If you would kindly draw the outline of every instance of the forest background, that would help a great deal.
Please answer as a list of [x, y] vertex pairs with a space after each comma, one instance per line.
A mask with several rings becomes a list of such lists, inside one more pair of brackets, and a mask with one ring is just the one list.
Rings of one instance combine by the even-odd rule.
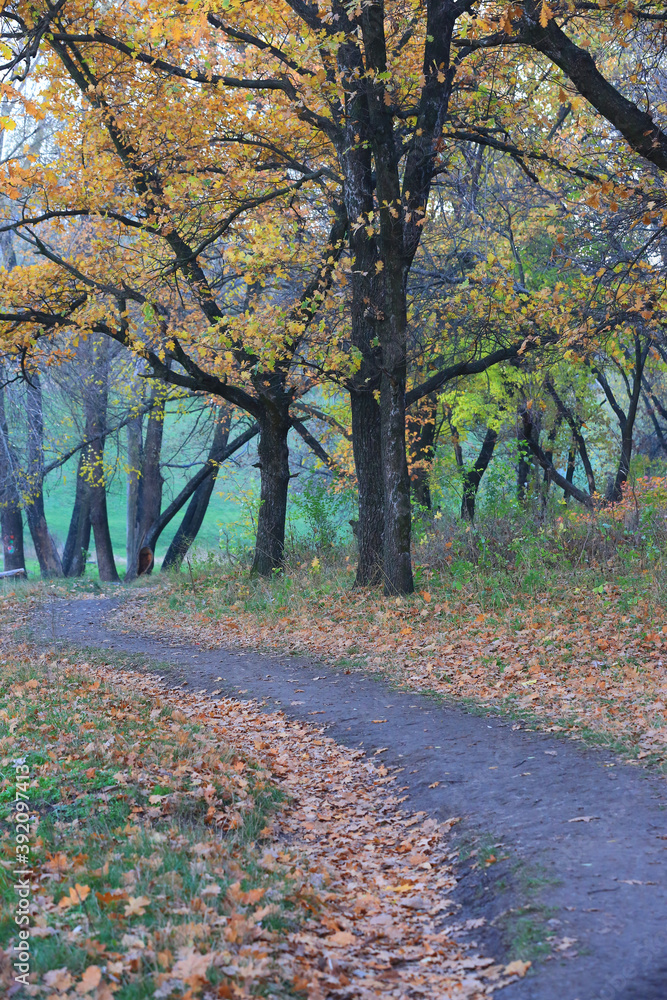
[[664, 16], [650, 4], [439, 3], [273, 4], [260, 11], [235, 3], [124, 4], [120, 10], [83, 3], [4, 4], [2, 298], [2, 509], [5, 569], [22, 567], [25, 521], [42, 576], [80, 576], [93, 552], [100, 580], [115, 580], [122, 561], [131, 580], [141, 546], [155, 549], [164, 568], [179, 567], [195, 540], [241, 569], [254, 542], [251, 571], [270, 578], [290, 553], [303, 563], [305, 546], [316, 563], [342, 546], [359, 586], [382, 584], [386, 594], [410, 594], [419, 544], [432, 541], [428, 568], [518, 567], [529, 536], [568, 562], [600, 564], [599, 550], [639, 554], [641, 564], [661, 556], [667, 407], [664, 398], [664, 166]]

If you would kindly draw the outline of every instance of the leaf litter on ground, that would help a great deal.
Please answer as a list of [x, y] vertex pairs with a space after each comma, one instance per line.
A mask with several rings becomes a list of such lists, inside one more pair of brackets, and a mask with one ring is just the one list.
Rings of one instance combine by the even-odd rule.
[[7, 996], [19, 995], [12, 968], [15, 848], [11, 820], [17, 759], [29, 765], [32, 816], [32, 975], [24, 995], [60, 1000], [143, 998], [299, 997], [361, 1000], [379, 997], [482, 998], [526, 971], [528, 964], [501, 966], [461, 943], [455, 906], [447, 896], [456, 885], [445, 837], [450, 823], [402, 814], [391, 791], [392, 776], [382, 764], [368, 762], [361, 751], [339, 747], [318, 728], [262, 712], [253, 703], [174, 692], [152, 675], [41, 654], [28, 646], [9, 652], [4, 648], [0, 708], [2, 900], [4, 914], [0, 959], [0, 982]]

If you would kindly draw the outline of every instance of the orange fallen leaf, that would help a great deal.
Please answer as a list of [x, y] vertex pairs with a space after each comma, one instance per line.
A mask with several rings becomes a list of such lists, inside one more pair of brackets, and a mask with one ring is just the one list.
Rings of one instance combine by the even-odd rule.
[[505, 975], [516, 975], [520, 977], [524, 977], [527, 971], [532, 965], [531, 961], [514, 960], [504, 967], [504, 971]]
[[335, 947], [348, 947], [355, 943], [356, 939], [355, 935], [347, 931], [338, 931], [333, 934], [326, 937], [325, 943]]
[[65, 909], [71, 906], [80, 905], [87, 897], [91, 891], [89, 886], [76, 883], [75, 886], [70, 888], [68, 895], [62, 897], [58, 904], [59, 907]]
[[101, 980], [101, 969], [95, 965], [91, 965], [85, 970], [81, 981], [75, 987], [77, 993], [82, 994], [90, 993], [97, 988]]

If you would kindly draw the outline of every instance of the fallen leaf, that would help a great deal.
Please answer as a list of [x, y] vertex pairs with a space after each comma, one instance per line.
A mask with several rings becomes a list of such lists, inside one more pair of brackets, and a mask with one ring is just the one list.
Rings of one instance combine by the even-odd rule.
[[136, 897], [130, 896], [124, 910], [125, 916], [138, 915], [143, 915], [146, 911], [146, 907], [150, 905], [151, 899], [145, 896]]
[[527, 971], [532, 965], [531, 961], [514, 960], [504, 967], [504, 971], [505, 975], [516, 975], [520, 977], [524, 977]]
[[43, 981], [49, 988], [57, 990], [60, 992], [66, 992], [73, 985], [74, 980], [66, 967], [48, 971], [43, 975]]
[[95, 965], [90, 965], [85, 971], [81, 980], [75, 987], [76, 991], [80, 994], [86, 994], [97, 988], [101, 980], [101, 969]]
[[91, 891], [89, 886], [76, 883], [74, 887], [71, 887], [67, 896], [63, 896], [59, 903], [59, 907], [64, 909], [73, 906], [80, 905], [87, 897]]
[[333, 934], [326, 937], [325, 943], [335, 947], [349, 947], [357, 941], [355, 935], [347, 931], [338, 931]]

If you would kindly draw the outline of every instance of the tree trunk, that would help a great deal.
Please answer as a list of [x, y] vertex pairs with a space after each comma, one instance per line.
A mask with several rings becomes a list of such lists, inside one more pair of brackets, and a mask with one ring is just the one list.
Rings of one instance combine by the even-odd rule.
[[70, 521], [68, 534], [63, 552], [62, 562], [63, 572], [66, 577], [78, 577], [84, 575], [87, 555], [90, 547], [91, 526], [90, 513], [90, 489], [86, 476], [84, 455], [81, 454], [78, 462], [74, 505]]
[[[411, 521], [410, 482], [407, 461], [405, 434], [405, 373], [401, 371], [401, 363], [387, 359], [387, 372], [383, 374], [381, 384], [381, 420], [383, 479], [385, 502], [384, 541], [384, 591], [388, 595], [413, 593], [414, 589], [411, 560]], [[400, 354], [400, 344], [396, 344], [397, 350]]]
[[630, 395], [627, 414], [624, 414], [621, 408], [615, 400], [610, 387], [602, 373], [598, 373], [598, 379], [602, 385], [606, 395], [616, 414], [621, 430], [621, 447], [617, 471], [613, 481], [609, 484], [606, 494], [606, 500], [613, 503], [619, 502], [622, 498], [624, 485], [628, 479], [632, 454], [634, 429], [641, 393], [643, 375], [644, 369], [652, 341], [648, 338], [646, 344], [642, 347], [640, 336], [635, 333], [634, 344], [635, 352], [632, 389]]
[[62, 576], [62, 563], [55, 544], [49, 532], [45, 515], [43, 491], [44, 463], [43, 440], [43, 408], [40, 375], [36, 372], [32, 372], [26, 387], [26, 397], [28, 416], [28, 472], [26, 488], [26, 514], [42, 577], [47, 578]]
[[[197, 488], [189, 504], [183, 519], [168, 549], [162, 564], [162, 572], [180, 568], [182, 562], [201, 528], [215, 485], [219, 467], [216, 462], [211, 473]], [[222, 405], [216, 422], [214, 435], [208, 459], [209, 462], [215, 463], [215, 455], [220, 454], [228, 443], [231, 418], [230, 410]]]
[[86, 438], [90, 443], [84, 452], [84, 462], [89, 485], [90, 507], [90, 519], [95, 541], [95, 546], [99, 578], [105, 582], [119, 582], [109, 529], [104, 469], [104, 454], [109, 372], [109, 344], [103, 336], [90, 344], [91, 373], [85, 392]]
[[137, 534], [140, 546], [144, 544], [146, 535], [151, 525], [159, 518], [162, 502], [163, 478], [161, 474], [160, 464], [164, 425], [164, 396], [160, 386], [156, 385], [151, 395], [151, 408], [149, 412], [143, 446], [141, 470], [139, 485], [138, 520]]
[[5, 572], [25, 568], [23, 522], [19, 492], [16, 477], [16, 464], [9, 440], [9, 431], [5, 411], [5, 389], [0, 385], [0, 525], [3, 547], [3, 567]]
[[356, 532], [359, 555], [355, 583], [356, 588], [377, 585], [382, 581], [383, 563], [384, 497], [380, 443], [381, 431], [380, 409], [372, 390], [353, 390], [350, 395], [352, 420], [353, 450], [358, 487], [358, 502], [359, 516]]
[[[568, 483], [573, 483], [576, 464], [576, 458], [577, 452], [575, 439], [573, 439], [569, 449], [566, 473], [566, 479]], [[564, 499], [567, 501], [570, 495], [568, 491], [564, 489]]]
[[497, 440], [498, 434], [494, 429], [488, 428], [478, 457], [472, 469], [464, 472], [463, 477], [463, 493], [461, 507], [461, 518], [472, 523], [475, 517], [476, 497], [484, 474], [492, 458]]
[[137, 574], [138, 553], [141, 546], [141, 540], [138, 529], [139, 513], [139, 495], [143, 453], [142, 434], [143, 415], [134, 416], [127, 426], [127, 460], [128, 464], [127, 481], [126, 526], [126, 569], [125, 580], [129, 581], [135, 578]]
[[289, 454], [287, 440], [290, 424], [287, 405], [281, 407], [268, 400], [264, 402], [259, 420], [260, 432], [258, 451], [261, 480], [260, 503], [255, 550], [251, 573], [263, 576], [269, 576], [283, 565], [287, 499], [290, 476], [289, 465]]
[[426, 397], [412, 408], [407, 418], [410, 442], [411, 460], [410, 465], [413, 501], [417, 505], [428, 510], [432, 508], [430, 485], [430, 478], [435, 448], [437, 397], [433, 396]]
[[5, 572], [21, 569], [25, 570], [25, 563], [23, 537], [23, 521], [21, 509], [17, 504], [3, 503], [0, 509], [0, 525], [2, 533], [3, 549], [3, 568]]

